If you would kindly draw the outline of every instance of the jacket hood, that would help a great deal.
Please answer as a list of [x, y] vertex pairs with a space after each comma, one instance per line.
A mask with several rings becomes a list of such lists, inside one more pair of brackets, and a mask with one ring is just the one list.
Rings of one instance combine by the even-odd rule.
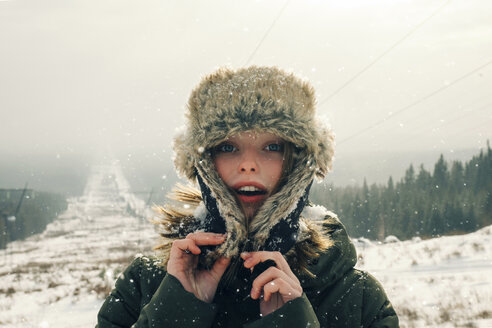
[[[310, 263], [309, 270], [312, 274], [304, 278], [302, 282], [303, 288], [306, 293], [322, 293], [324, 289], [331, 286], [356, 265], [357, 261], [357, 255], [355, 247], [349, 237], [345, 228], [339, 219], [333, 213], [329, 212], [324, 215], [323, 224], [323, 231], [324, 237], [330, 241], [329, 247], [323, 250], [321, 256], [317, 257]], [[326, 211], [323, 207], [319, 206], [317, 210], [321, 209], [321, 212]], [[304, 214], [309, 216], [309, 213]]]
[[[245, 244], [250, 244], [250, 250], [265, 249], [265, 245], [272, 240], [272, 232], [283, 229], [289, 229], [296, 232], [299, 228], [299, 215], [307, 201], [309, 188], [314, 178], [323, 178], [331, 168], [334, 149], [334, 137], [330, 130], [315, 117], [315, 98], [313, 88], [306, 82], [275, 67], [252, 67], [235, 70], [220, 69], [211, 75], [204, 77], [197, 87], [193, 90], [189, 99], [186, 114], [186, 129], [175, 138], [174, 149], [175, 154], [174, 163], [179, 174], [189, 179], [193, 183], [199, 184], [207, 213], [216, 212], [203, 219], [211, 226], [218, 227], [217, 231], [206, 229], [206, 231], [227, 232], [227, 240], [216, 250], [217, 254], [233, 257], [238, 255]], [[213, 163], [212, 149], [231, 136], [243, 131], [271, 132], [295, 146], [293, 170], [286, 176], [285, 182], [277, 192], [268, 198], [256, 214], [252, 222], [248, 222], [234, 197], [220, 178]]]

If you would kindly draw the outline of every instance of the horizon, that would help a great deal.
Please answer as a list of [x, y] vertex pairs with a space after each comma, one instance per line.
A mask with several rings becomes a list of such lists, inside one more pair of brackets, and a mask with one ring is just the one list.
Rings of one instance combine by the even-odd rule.
[[[19, 166], [16, 159], [9, 161], [3, 160], [0, 164], [0, 189], [23, 189], [27, 182], [30, 189], [60, 193], [70, 196], [76, 196], [81, 195], [92, 166], [117, 159], [120, 163], [133, 191], [141, 192], [153, 190], [156, 194], [166, 194], [178, 182], [187, 182], [177, 176], [171, 158], [166, 156], [155, 156], [151, 153], [142, 152], [142, 156], [124, 157], [120, 159], [107, 157], [101, 160], [80, 157], [80, 153], [54, 159], [46, 154], [38, 155], [33, 154], [25, 155]], [[484, 147], [480, 149], [462, 149], [446, 153], [432, 150], [394, 153], [396, 152], [360, 152], [344, 158], [336, 158], [333, 169], [320, 184], [326, 186], [332, 185], [336, 187], [361, 187], [365, 179], [367, 184], [386, 185], [390, 176], [396, 184], [404, 175], [411, 164], [418, 174], [420, 164], [424, 165], [425, 170], [432, 173], [433, 168], [440, 155], [444, 156], [445, 161], [449, 164], [456, 160], [464, 164], [488, 148]]]

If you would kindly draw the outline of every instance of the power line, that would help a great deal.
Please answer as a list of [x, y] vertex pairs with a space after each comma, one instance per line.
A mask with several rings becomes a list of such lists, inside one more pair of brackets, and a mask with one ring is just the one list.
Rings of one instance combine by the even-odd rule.
[[[468, 111], [475, 111], [477, 108], [481, 108], [481, 106], [477, 106], [481, 101], [486, 100], [490, 100], [489, 91], [490, 87], [487, 83], [483, 83], [482, 86], [486, 89], [484, 93], [488, 95], [485, 97], [478, 97], [474, 99], [466, 104], [456, 104], [458, 108], [455, 108], [454, 112], [461, 111], [461, 109], [471, 108], [475, 108]], [[423, 117], [422, 113], [414, 112], [412, 117], [406, 120], [406, 125], [410, 121], [417, 121], [420, 127], [422, 121], [427, 123], [431, 120], [426, 117]], [[450, 110], [449, 104], [445, 106], [434, 107], [437, 109], [435, 111], [433, 108], [432, 114], [437, 115], [444, 115], [448, 118]], [[478, 93], [478, 88], [474, 88], [474, 92]], [[460, 95], [460, 100], [464, 97]], [[454, 101], [452, 104], [455, 105]], [[484, 90], [479, 90], [483, 92]]]
[[[453, 138], [458, 135], [462, 135], [469, 132], [475, 132], [479, 128], [490, 125], [492, 121], [492, 116], [484, 120], [483, 120], [478, 124], [466, 126], [460, 125], [461, 129], [456, 129], [452, 131], [453, 133], [447, 135], [442, 139], [448, 139]], [[391, 156], [385, 157], [385, 161], [388, 162], [402, 155], [398, 154], [400, 153], [395, 153]], [[415, 140], [407, 138], [405, 141], [399, 143], [401, 149], [410, 142], [415, 142]], [[378, 162], [376, 163], [372, 163], [366, 166], [366, 168], [371, 169], [377, 166], [379, 169], [382, 164]], [[417, 160], [410, 162], [416, 166], [418, 166]], [[434, 150], [443, 154], [444, 149], [439, 150]], [[480, 107], [480, 111], [488, 105], [492, 104], [490, 103], [482, 107]], [[430, 137], [426, 137], [427, 141]], [[483, 138], [487, 138], [484, 135]], [[470, 112], [466, 114], [471, 114]], [[390, 175], [389, 174], [388, 179]]]
[[456, 133], [451, 134], [450, 137], [454, 137], [455, 136], [463, 133], [464, 131], [469, 132], [475, 132], [475, 130], [484, 126], [489, 125], [490, 125], [492, 121], [492, 117], [490, 117], [484, 121], [481, 121], [480, 123], [468, 128], [455, 131], [454, 132]]
[[277, 16], [272, 23], [263, 36], [263, 37], [260, 41], [256, 47], [250, 55], [244, 65], [245, 66], [247, 66], [250, 62], [264, 41], [278, 20], [281, 16], [283, 12], [290, 2], [292, 0], [287, 0], [286, 2], [279, 12]]
[[[483, 120], [482, 119], [478, 125], [474, 124], [472, 127], [469, 123], [468, 126], [461, 124], [451, 131], [441, 131], [437, 132], [441, 135], [445, 134], [445, 138], [449, 139], [457, 135], [464, 135], [465, 132], [474, 132], [475, 129], [484, 125], [485, 125]], [[456, 117], [452, 120], [445, 123], [435, 128], [439, 129], [456, 121], [461, 120], [471, 114], [476, 114], [484, 110], [490, 108], [491, 102], [483, 106], [480, 106], [478, 110], [468, 112], [463, 115]], [[485, 122], [485, 123], [489, 123], [490, 117], [488, 117]], [[431, 130], [432, 133], [436, 130]], [[473, 124], [474, 122], [470, 122]], [[416, 132], [418, 131], [413, 131]]]
[[[469, 115], [474, 115], [486, 109], [492, 105], [492, 101], [488, 103], [474, 108], [468, 111], [461, 115], [455, 116], [454, 118], [441, 123], [440, 125], [435, 127], [435, 128], [439, 129], [466, 117], [471, 116]], [[426, 124], [416, 123], [412, 124], [418, 127], [411, 130], [413, 134], [417, 135], [421, 132], [426, 131], [431, 127], [436, 125], [431, 120], [425, 119]], [[376, 135], [379, 136], [383, 133], [387, 135], [398, 127], [393, 125]], [[472, 107], [470, 103], [465, 106], [460, 106], [463, 107], [468, 108]], [[406, 126], [408, 126], [413, 123], [409, 124], [409, 119], [405, 123]], [[419, 118], [422, 118], [422, 115], [419, 115]]]
[[404, 41], [409, 37], [417, 30], [425, 24], [447, 5], [449, 4], [451, 0], [448, 0], [436, 10], [427, 17], [408, 32], [404, 36], [398, 40], [366, 66], [361, 70], [344, 83], [338, 88], [319, 103], [319, 107], [321, 106], [336, 95], [347, 86], [365, 72], [373, 66], [386, 55]]
[[454, 119], [444, 122], [438, 127], [441, 128], [455, 122], [464, 118], [470, 115], [471, 114], [476, 114], [482, 112], [483, 110], [492, 108], [492, 102], [474, 109], [467, 112], [462, 115], [459, 116], [454, 118]]
[[[429, 116], [434, 115], [445, 115], [448, 119], [440, 124], [438, 128], [446, 126], [453, 122], [454, 122], [461, 118], [480, 112], [485, 109], [487, 105], [492, 105], [490, 102], [483, 106], [484, 100], [490, 100], [490, 95], [483, 97], [478, 97], [474, 99], [466, 104], [461, 104], [461, 105], [453, 103], [453, 105], [460, 105], [452, 112], [455, 113], [461, 108], [469, 108], [470, 110], [466, 111], [466, 114], [456, 117], [455, 115], [451, 115], [457, 118], [449, 120], [449, 116], [450, 110], [449, 106], [433, 107], [431, 112], [428, 113], [429, 115], [424, 116], [418, 111], [411, 112], [412, 116], [408, 118], [403, 122], [407, 129], [412, 126], [416, 126], [416, 128], [411, 128], [411, 132], [415, 135], [418, 135], [418, 132], [427, 130], [430, 127], [436, 125]], [[386, 136], [397, 129], [396, 134], [401, 133], [403, 124], [392, 124], [384, 128], [384, 131], [375, 131], [373, 137], [380, 137], [382, 135]], [[473, 91], [481, 90], [479, 91], [482, 92], [489, 93], [490, 86], [482, 80], [481, 82], [480, 89], [473, 86]], [[440, 114], [443, 108], [445, 112]], [[461, 95], [459, 99], [463, 98]], [[482, 105], [478, 104], [482, 103]]]
[[[486, 109], [492, 105], [492, 103], [487, 103], [486, 105], [480, 106], [477, 108], [464, 114], [454, 118], [453, 120], [446, 122], [437, 128], [441, 128], [458, 120], [468, 116], [472, 114], [475, 114], [482, 111]], [[455, 129], [452, 134], [448, 134], [445, 138], [451, 138], [466, 131], [474, 131], [478, 127], [482, 126], [484, 122], [482, 121], [479, 126], [468, 127], [464, 127], [461, 123], [460, 126], [463, 129]], [[396, 139], [392, 138], [392, 142], [393, 141], [397, 140], [400, 148], [405, 148], [406, 145], [410, 143], [415, 143], [415, 139], [406, 137], [401, 141], [399, 141]], [[397, 154], [386, 158], [387, 161], [396, 158], [401, 155]], [[413, 134], [420, 135], [419, 131], [427, 130], [423, 129], [412, 130]], [[370, 165], [369, 164], [368, 169], [380, 164], [374, 163]], [[490, 124], [487, 119], [485, 123]], [[426, 135], [426, 140], [430, 139]], [[402, 137], [400, 134], [398, 137]]]
[[492, 60], [489, 61], [476, 68], [469, 72], [454, 80], [448, 84], [441, 87], [431, 92], [410, 104], [392, 113], [386, 117], [367, 127], [346, 138], [337, 143], [341, 144], [370, 130], [384, 123], [388, 120], [393, 118], [397, 115], [421, 103], [452, 86], [465, 79], [472, 75], [478, 71], [484, 68], [492, 63]]

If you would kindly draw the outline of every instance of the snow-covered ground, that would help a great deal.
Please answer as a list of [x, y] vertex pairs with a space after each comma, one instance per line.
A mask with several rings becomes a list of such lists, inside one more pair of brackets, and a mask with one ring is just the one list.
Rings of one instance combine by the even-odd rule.
[[96, 323], [96, 314], [105, 296], [112, 287], [115, 279], [118, 275], [138, 253], [149, 253], [157, 238], [152, 225], [142, 218], [148, 216], [143, 202], [130, 193], [129, 186], [122, 173], [120, 166], [116, 163], [94, 167], [83, 196], [69, 201], [68, 209], [41, 234], [22, 241], [10, 243], [7, 249], [0, 251], [0, 327], [93, 327]]
[[[106, 295], [112, 287], [117, 276], [138, 253], [151, 254], [151, 248], [159, 238], [152, 225], [142, 218], [151, 216], [144, 203], [133, 195], [118, 163], [95, 167], [82, 197], [70, 200], [68, 209], [41, 234], [25, 240], [11, 243], [6, 250], [0, 250], [0, 327], [90, 327], [95, 325], [97, 312]], [[429, 240], [395, 241], [381, 244], [362, 239], [355, 240], [359, 255], [358, 267], [368, 270], [381, 281], [400, 317], [401, 327], [492, 327], [492, 226], [468, 235], [437, 238]]]
[[381, 282], [400, 317], [402, 327], [492, 327], [492, 225], [467, 235], [442, 237], [426, 240], [415, 238], [410, 241], [400, 242], [396, 240], [382, 244], [374, 243], [363, 239], [355, 240], [359, 255], [358, 267], [369, 271]]

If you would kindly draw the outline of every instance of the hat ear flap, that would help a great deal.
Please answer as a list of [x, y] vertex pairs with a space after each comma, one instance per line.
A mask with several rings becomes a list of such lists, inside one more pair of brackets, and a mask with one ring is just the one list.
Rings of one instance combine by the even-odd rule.
[[326, 176], [326, 174], [332, 170], [332, 166], [334, 157], [335, 145], [335, 138], [334, 133], [330, 129], [326, 127], [322, 127], [319, 132], [319, 139], [316, 147], [315, 156], [317, 161], [318, 169], [316, 173], [317, 178], [322, 179]]
[[180, 177], [185, 177], [191, 181], [195, 180], [196, 174], [195, 167], [192, 156], [190, 156], [192, 149], [189, 149], [190, 147], [187, 142], [189, 138], [186, 136], [186, 132], [181, 132], [175, 136], [173, 148], [174, 152], [174, 164], [177, 170]]

